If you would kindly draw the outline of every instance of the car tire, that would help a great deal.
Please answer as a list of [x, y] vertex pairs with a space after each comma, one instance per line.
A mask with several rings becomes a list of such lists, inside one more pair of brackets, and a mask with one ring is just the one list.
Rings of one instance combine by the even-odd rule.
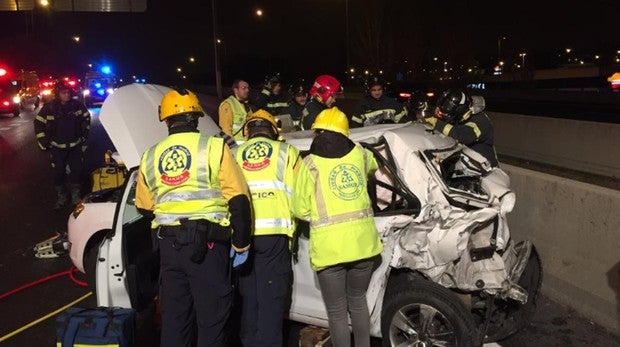
[[471, 314], [457, 295], [448, 289], [425, 278], [419, 274], [411, 273], [402, 273], [391, 279], [384, 296], [381, 320], [382, 344], [387, 347], [402, 345], [421, 345], [430, 346], [441, 345], [466, 347], [479, 345], [478, 331]]
[[[538, 297], [542, 283], [542, 264], [538, 253], [532, 244], [532, 247], [528, 262], [518, 282], [518, 284], [528, 293], [528, 301], [524, 304], [511, 300], [504, 300], [497, 302], [486, 332], [485, 342], [492, 342], [502, 340], [524, 328], [530, 321], [536, 310], [537, 302]], [[522, 242], [514, 247], [519, 250], [523, 242]]]

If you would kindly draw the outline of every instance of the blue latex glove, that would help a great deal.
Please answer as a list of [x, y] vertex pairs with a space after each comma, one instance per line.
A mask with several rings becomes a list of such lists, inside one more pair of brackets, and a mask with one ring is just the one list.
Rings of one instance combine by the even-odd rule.
[[233, 268], [236, 268], [241, 265], [247, 260], [248, 256], [248, 251], [243, 251], [245, 252], [237, 253], [232, 247], [230, 250], [230, 256], [233, 260]]

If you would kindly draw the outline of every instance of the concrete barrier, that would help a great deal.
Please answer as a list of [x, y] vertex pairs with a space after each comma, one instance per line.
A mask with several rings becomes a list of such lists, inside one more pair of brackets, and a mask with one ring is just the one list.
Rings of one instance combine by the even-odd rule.
[[498, 153], [520, 158], [527, 159], [579, 171], [611, 177], [620, 178], [620, 124], [603, 123], [544, 117], [539, 117], [493, 112], [487, 112], [493, 123], [495, 130], [495, 145]]
[[511, 185], [517, 196], [516, 209], [508, 216], [511, 232], [516, 241], [531, 239], [538, 249], [544, 267], [543, 292], [552, 299], [570, 306], [590, 319], [615, 333], [620, 335], [620, 212], [620, 191], [597, 186], [504, 164], [501, 167], [511, 176]]

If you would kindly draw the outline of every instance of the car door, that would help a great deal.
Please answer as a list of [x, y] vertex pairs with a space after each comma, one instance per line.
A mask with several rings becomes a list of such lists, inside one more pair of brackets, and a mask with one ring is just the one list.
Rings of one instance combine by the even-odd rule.
[[98, 305], [103, 306], [111, 306], [130, 307], [140, 310], [151, 304], [157, 294], [159, 273], [159, 253], [153, 250], [152, 244], [151, 219], [140, 214], [135, 205], [135, 190], [138, 171], [136, 167], [129, 172], [123, 191], [122, 198], [117, 207], [112, 233], [105, 239], [100, 248], [99, 256], [106, 260], [98, 262], [97, 269], [97, 279]]

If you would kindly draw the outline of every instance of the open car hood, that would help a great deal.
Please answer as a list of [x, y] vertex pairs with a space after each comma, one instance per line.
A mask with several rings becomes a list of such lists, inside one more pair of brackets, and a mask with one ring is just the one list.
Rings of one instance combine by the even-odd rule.
[[[166, 125], [159, 121], [158, 110], [163, 95], [172, 88], [154, 84], [141, 84], [135, 83], [118, 88], [104, 101], [100, 113], [100, 120], [126, 167], [131, 168], [138, 166], [143, 152], [166, 137], [168, 133]], [[216, 134], [221, 130], [209, 116], [200, 118], [198, 127], [202, 134], [212, 135]]]

